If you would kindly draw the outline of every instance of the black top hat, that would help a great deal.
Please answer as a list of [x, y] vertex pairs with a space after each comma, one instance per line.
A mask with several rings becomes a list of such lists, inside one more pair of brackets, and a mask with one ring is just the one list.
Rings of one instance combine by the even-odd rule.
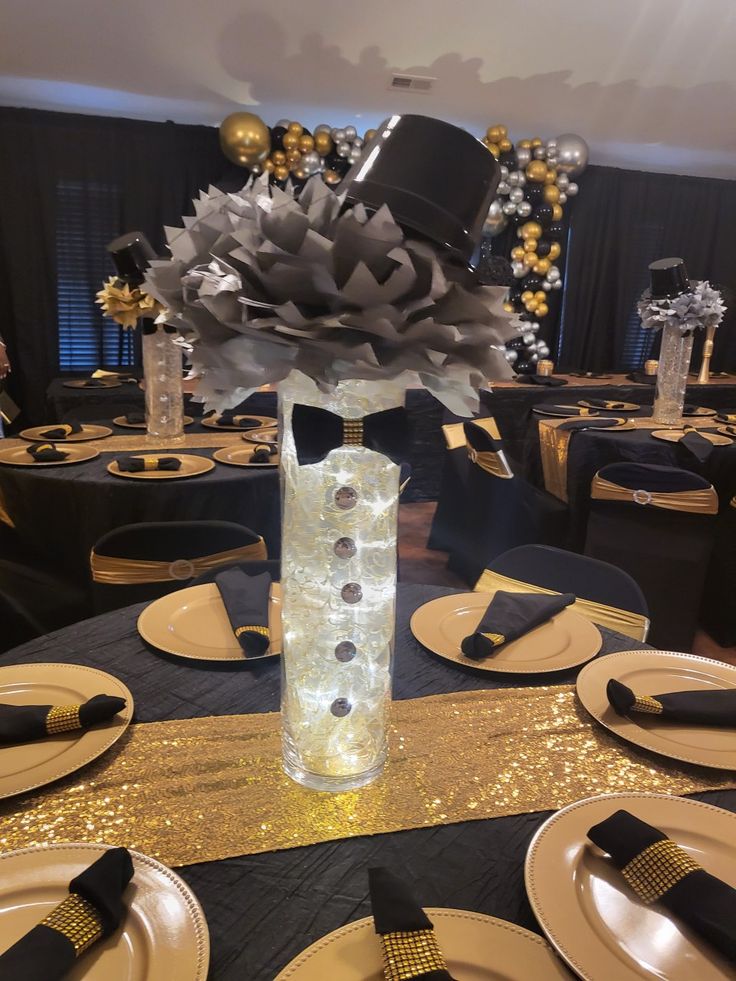
[[669, 299], [674, 298], [690, 291], [690, 284], [684, 260], [676, 257], [657, 260], [649, 265], [650, 277], [650, 291], [653, 299]]
[[362, 203], [373, 211], [386, 204], [398, 223], [422, 235], [466, 260], [470, 258], [480, 239], [483, 225], [500, 179], [500, 169], [494, 157], [482, 143], [466, 131], [442, 121], [418, 115], [394, 115], [379, 126], [376, 135], [364, 149], [361, 159], [349, 170], [342, 183], [348, 204]]
[[156, 258], [156, 254], [143, 232], [136, 231], [127, 233], [111, 241], [106, 248], [111, 255], [119, 278], [131, 286], [138, 286], [143, 282], [145, 273], [152, 259]]

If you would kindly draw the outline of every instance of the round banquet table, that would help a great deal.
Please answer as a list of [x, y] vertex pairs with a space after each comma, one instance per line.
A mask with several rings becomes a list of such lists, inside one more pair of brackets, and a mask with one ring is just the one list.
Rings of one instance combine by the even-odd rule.
[[[367, 868], [380, 864], [406, 871], [421, 893], [423, 904], [473, 910], [499, 917], [540, 932], [526, 898], [523, 876], [524, 855], [532, 835], [551, 812], [540, 812], [364, 837], [186, 866], [179, 870], [201, 901], [209, 924], [212, 953], [210, 981], [270, 981], [292, 958], [315, 940], [346, 923], [369, 914]], [[142, 604], [92, 619], [39, 639], [8, 652], [2, 663], [63, 661], [93, 666], [113, 673], [128, 685], [135, 699], [136, 723], [228, 714], [270, 712], [279, 709], [280, 666], [273, 662], [247, 668], [180, 661], [150, 651], [139, 638], [135, 626]], [[416, 608], [429, 600], [454, 591], [440, 587], [405, 585], [398, 592], [394, 696], [399, 699], [463, 691], [515, 686], [514, 680], [456, 667], [426, 652], [411, 636], [408, 619]], [[644, 647], [630, 639], [603, 629], [603, 653]], [[718, 791], [692, 796], [736, 812], [736, 791]], [[545, 676], [524, 676], [523, 686], [573, 682], [574, 670]]]
[[[0, 500], [13, 521], [20, 538], [39, 554], [50, 556], [77, 581], [86, 583], [89, 578], [89, 552], [103, 534], [122, 525], [150, 521], [199, 520], [227, 520], [243, 525], [264, 536], [270, 558], [280, 556], [280, 509], [278, 469], [247, 469], [218, 464], [208, 473], [181, 480], [144, 481], [112, 476], [107, 470], [107, 464], [125, 451], [102, 452], [95, 460], [67, 466], [35, 468], [0, 466]], [[182, 448], [169, 451], [211, 457], [215, 448]], [[147, 451], [166, 455], [166, 450]]]

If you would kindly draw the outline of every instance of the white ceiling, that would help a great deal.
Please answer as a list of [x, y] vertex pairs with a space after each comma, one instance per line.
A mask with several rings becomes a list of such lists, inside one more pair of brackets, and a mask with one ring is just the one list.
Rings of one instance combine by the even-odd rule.
[[[271, 124], [286, 116], [312, 126], [320, 122], [369, 128], [393, 112], [410, 111], [446, 118], [480, 135], [491, 123], [506, 122], [514, 139], [577, 131], [591, 144], [591, 162], [653, 170], [736, 178], [736, 57], [736, 2], [730, 0], [418, 0], [272, 0], [268, 5], [229, 0], [2, 0], [0, 7], [0, 104], [216, 125], [229, 112], [248, 106]], [[429, 95], [394, 92], [387, 88], [392, 70], [437, 77]]]

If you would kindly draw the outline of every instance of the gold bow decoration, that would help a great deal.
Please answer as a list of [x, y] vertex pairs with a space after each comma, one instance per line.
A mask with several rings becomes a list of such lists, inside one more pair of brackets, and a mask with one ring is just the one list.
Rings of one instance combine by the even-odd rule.
[[165, 308], [150, 295], [138, 287], [133, 288], [116, 277], [110, 277], [103, 285], [102, 289], [96, 293], [96, 303], [101, 306], [104, 314], [112, 319], [126, 329], [134, 328], [141, 317], [156, 318]]
[[662, 492], [627, 488], [607, 480], [596, 474], [591, 483], [591, 499], [636, 503], [641, 506], [650, 506], [662, 509], [698, 514], [714, 515], [718, 513], [718, 496], [713, 486], [703, 489], [682, 491]]
[[503, 451], [477, 451], [473, 446], [468, 446], [468, 458], [470, 462], [476, 465], [481, 469], [493, 476], [505, 479], [512, 479], [514, 475], [510, 467]]

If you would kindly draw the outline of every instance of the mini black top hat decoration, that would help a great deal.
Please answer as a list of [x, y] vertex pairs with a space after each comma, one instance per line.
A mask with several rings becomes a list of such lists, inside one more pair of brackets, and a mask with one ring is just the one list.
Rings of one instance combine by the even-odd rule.
[[343, 180], [347, 204], [362, 203], [373, 211], [387, 204], [396, 221], [467, 261], [480, 240], [483, 225], [500, 179], [499, 165], [485, 146], [468, 132], [445, 122], [420, 115], [394, 115], [378, 127], [377, 134], [364, 150], [361, 160], [352, 167]]
[[658, 260], [649, 264], [650, 278], [650, 290], [652, 299], [671, 299], [690, 291], [690, 283], [683, 258], [672, 257]]
[[125, 234], [111, 241], [106, 248], [111, 255], [115, 266], [118, 278], [131, 286], [139, 286], [143, 282], [145, 273], [152, 259], [156, 258], [156, 254], [143, 232], [135, 231]]

